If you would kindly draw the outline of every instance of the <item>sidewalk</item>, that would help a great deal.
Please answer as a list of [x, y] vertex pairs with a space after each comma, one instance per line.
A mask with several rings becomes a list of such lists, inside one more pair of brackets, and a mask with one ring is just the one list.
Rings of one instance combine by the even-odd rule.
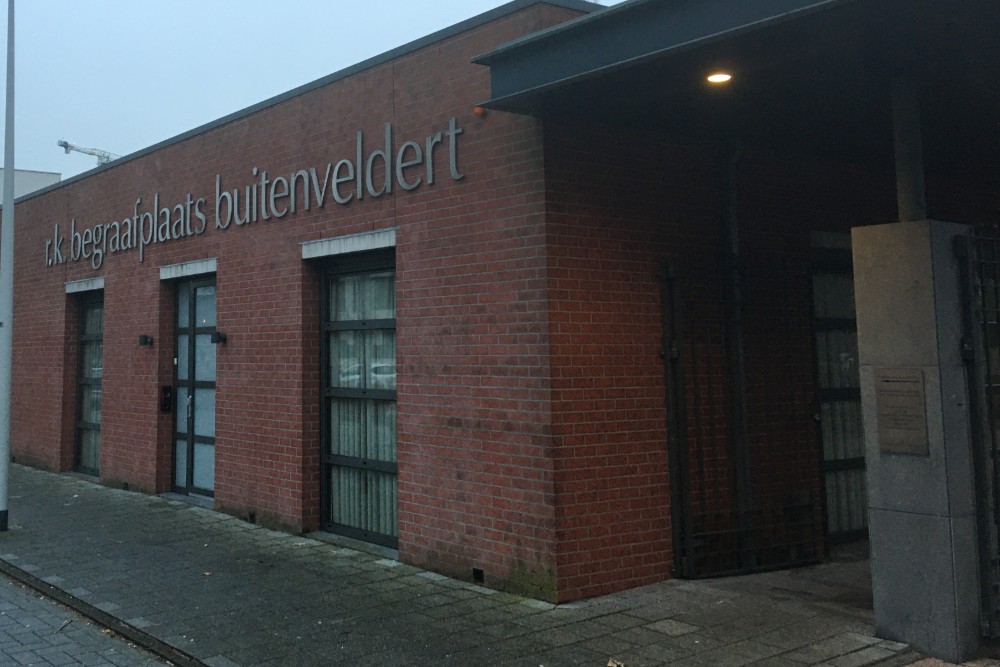
[[5, 578], [0, 578], [0, 665], [74, 666], [85, 665], [89, 667], [161, 667], [164, 663], [144, 651], [102, 631], [100, 627], [44, 597]]
[[51, 585], [69, 599], [105, 612], [135, 631], [184, 651], [195, 665], [400, 665], [513, 666], [608, 665], [613, 659], [628, 667], [661, 665], [795, 667], [810, 663], [845, 667], [910, 664], [921, 658], [905, 646], [873, 637], [867, 561], [839, 562], [795, 570], [707, 581], [673, 581], [558, 607], [468, 584], [373, 555], [311, 539], [263, 529], [229, 516], [173, 500], [110, 489], [73, 476], [50, 474], [14, 464], [10, 489], [11, 531], [0, 535], [0, 560]]

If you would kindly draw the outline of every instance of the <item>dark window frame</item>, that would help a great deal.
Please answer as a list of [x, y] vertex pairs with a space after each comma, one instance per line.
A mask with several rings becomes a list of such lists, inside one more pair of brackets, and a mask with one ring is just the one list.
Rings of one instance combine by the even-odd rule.
[[[86, 343], [103, 342], [104, 320], [104, 299], [102, 291], [84, 292], [77, 300], [77, 362], [76, 385], [76, 405], [74, 429], [74, 471], [84, 474], [99, 477], [101, 467], [93, 468], [83, 466], [81, 462], [84, 431], [97, 431], [100, 444], [101, 423], [85, 421], [82, 411], [84, 387], [102, 387], [103, 379], [103, 349], [102, 353], [102, 377], [87, 377], [84, 371], [85, 356], [84, 349]], [[101, 306], [101, 332], [97, 334], [84, 334], [87, 311], [97, 305]]]
[[[181, 380], [179, 374], [179, 367], [175, 362], [173, 375], [174, 399], [174, 409], [172, 433], [171, 487], [174, 492], [186, 495], [194, 494], [207, 497], [214, 498], [214, 489], [205, 489], [194, 486], [194, 451], [195, 443], [209, 444], [215, 447], [216, 437], [196, 435], [193, 428], [195, 408], [188, 414], [186, 405], [181, 405], [180, 387], [184, 386], [188, 390], [188, 394], [194, 401], [194, 391], [198, 389], [208, 389], [217, 390], [217, 381], [196, 380], [196, 336], [201, 335], [210, 335], [217, 331], [217, 300], [216, 304], [216, 325], [200, 327], [196, 325], [197, 288], [210, 286], [218, 289], [215, 273], [205, 275], [178, 280], [175, 285], [174, 296], [175, 311], [174, 316], [174, 358], [180, 360], [180, 351], [176, 348], [179, 335], [188, 335], [188, 356], [187, 379]], [[186, 464], [186, 474], [187, 486], [179, 486], [177, 482], [176, 450], [178, 439], [183, 436], [187, 443]], [[188, 290], [188, 326], [181, 330], [179, 323], [181, 290]], [[181, 409], [185, 411], [185, 432], [177, 430], [177, 415]]]
[[338, 399], [396, 401], [397, 390], [340, 387], [334, 385], [330, 370], [331, 349], [330, 333], [340, 331], [396, 330], [396, 318], [365, 320], [332, 320], [330, 304], [331, 292], [330, 283], [335, 277], [389, 270], [396, 272], [395, 247], [344, 255], [329, 259], [321, 266], [320, 355], [321, 477], [321, 529], [391, 548], [398, 548], [398, 537], [333, 522], [330, 516], [332, 482], [331, 477], [335, 467], [342, 466], [398, 475], [398, 464], [394, 462], [374, 461], [359, 458], [331, 454], [331, 434], [330, 401]]

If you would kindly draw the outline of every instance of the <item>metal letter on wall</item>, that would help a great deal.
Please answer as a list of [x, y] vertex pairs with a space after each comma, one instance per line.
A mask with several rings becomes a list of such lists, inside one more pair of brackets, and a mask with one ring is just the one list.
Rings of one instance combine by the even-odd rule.
[[923, 373], [922, 369], [904, 368], [878, 368], [876, 372], [876, 403], [879, 447], [881, 452], [925, 456], [929, 455], [927, 431], [927, 419]]

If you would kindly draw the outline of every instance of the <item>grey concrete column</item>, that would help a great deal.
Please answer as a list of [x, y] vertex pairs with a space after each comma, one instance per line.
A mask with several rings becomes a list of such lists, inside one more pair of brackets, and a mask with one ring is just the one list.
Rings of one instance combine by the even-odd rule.
[[893, 80], [891, 87], [897, 191], [898, 219], [902, 221], [917, 221], [925, 219], [927, 215], [919, 96], [915, 78], [907, 76], [900, 76]]
[[953, 250], [953, 237], [969, 233], [964, 225], [917, 220], [852, 230], [863, 419], [866, 451], [874, 608], [877, 631], [884, 638], [905, 642], [922, 651], [954, 663], [967, 659], [978, 647], [980, 602], [973, 470], [965, 370], [961, 356], [962, 323], [958, 266]]

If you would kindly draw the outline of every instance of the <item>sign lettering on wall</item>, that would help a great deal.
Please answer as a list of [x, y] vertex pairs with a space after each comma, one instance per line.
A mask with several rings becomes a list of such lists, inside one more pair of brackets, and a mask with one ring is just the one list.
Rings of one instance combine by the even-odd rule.
[[355, 155], [318, 167], [314, 166], [276, 175], [253, 166], [248, 182], [233, 187], [217, 173], [214, 184], [214, 217], [206, 214], [207, 198], [187, 194], [184, 200], [173, 204], [162, 202], [158, 192], [148, 199], [137, 197], [132, 210], [120, 220], [83, 227], [73, 217], [68, 226], [55, 224], [52, 238], [45, 242], [45, 262], [47, 266], [89, 260], [94, 269], [100, 269], [106, 255], [138, 249], [139, 261], [143, 261], [146, 247], [204, 233], [211, 227], [220, 231], [261, 221], [278, 220], [301, 211], [323, 208], [330, 201], [343, 205], [392, 193], [395, 189], [410, 191], [434, 183], [442, 162], [446, 161], [450, 178], [457, 182], [464, 177], [458, 167], [458, 137], [463, 131], [451, 117], [447, 130], [434, 132], [420, 141], [408, 140], [396, 146], [392, 123], [386, 123], [378, 145], [368, 148], [364, 131], [357, 131]]

